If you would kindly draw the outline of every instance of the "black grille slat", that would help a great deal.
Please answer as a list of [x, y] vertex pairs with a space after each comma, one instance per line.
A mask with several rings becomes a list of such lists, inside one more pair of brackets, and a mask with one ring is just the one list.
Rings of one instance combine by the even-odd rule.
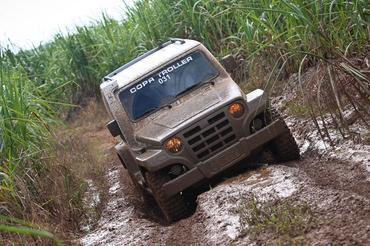
[[199, 151], [205, 147], [207, 146], [203, 143], [202, 143], [198, 145], [193, 148], [192, 148], [194, 152], [198, 152]]
[[215, 128], [211, 128], [207, 130], [203, 133], [202, 134], [203, 137], [205, 138], [212, 134], [216, 132]]
[[188, 141], [189, 145], [192, 145], [200, 141], [201, 140], [203, 139], [199, 136], [197, 136], [193, 138]]
[[217, 124], [216, 128], [219, 129], [221, 129], [230, 123], [229, 122], [227, 119], [221, 122], [222, 123]]
[[215, 116], [208, 120], [208, 123], [211, 125], [223, 118], [225, 117], [225, 116], [224, 112], [221, 113]]
[[187, 138], [194, 135], [195, 134], [200, 131], [201, 131], [201, 130], [200, 126], [196, 126], [196, 127], [185, 133], [184, 132], [184, 137]]
[[219, 139], [219, 136], [217, 135], [214, 136], [206, 140], [207, 144], [209, 145], [213, 143]]
[[207, 119], [201, 121], [189, 130], [184, 132], [183, 135], [185, 139], [194, 153], [197, 158], [204, 160], [210, 157], [210, 156], [232, 144], [236, 140], [236, 136], [233, 128], [229, 120], [224, 112], [220, 112], [212, 116]]
[[230, 127], [224, 130], [219, 134], [222, 136], [224, 136], [230, 133], [231, 131], [232, 133], [232, 128]]
[[212, 146], [211, 148], [210, 146], [211, 151], [215, 151], [222, 147], [223, 146], [223, 142], [221, 142], [217, 143], [217, 144]]
[[236, 139], [236, 136], [235, 135], [231, 135], [231, 136], [225, 139], [224, 140], [225, 143], [228, 143]]

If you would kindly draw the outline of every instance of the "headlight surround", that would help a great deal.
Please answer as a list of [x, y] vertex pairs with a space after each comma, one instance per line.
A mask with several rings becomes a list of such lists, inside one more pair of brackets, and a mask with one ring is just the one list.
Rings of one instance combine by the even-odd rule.
[[238, 102], [234, 102], [236, 103], [232, 103], [229, 107], [229, 112], [231, 116], [235, 118], [239, 118], [243, 116], [245, 109], [244, 105]]
[[183, 142], [180, 138], [176, 137], [172, 137], [165, 142], [164, 146], [166, 149], [168, 151], [172, 153], [177, 153], [181, 151], [183, 147]]

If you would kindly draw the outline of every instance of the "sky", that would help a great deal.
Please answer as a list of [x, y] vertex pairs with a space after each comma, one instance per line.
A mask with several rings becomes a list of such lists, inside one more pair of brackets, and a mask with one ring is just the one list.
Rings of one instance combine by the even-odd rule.
[[130, 3], [134, 0], [0, 0], [0, 45], [5, 46], [9, 45], [9, 40], [18, 47], [23, 48], [31, 48], [33, 44], [36, 46], [42, 43], [49, 41], [54, 35], [60, 31], [65, 32], [77, 25], [87, 24], [95, 20], [100, 18], [103, 11], [113, 18], [121, 19], [124, 14], [125, 4], [122, 2]]

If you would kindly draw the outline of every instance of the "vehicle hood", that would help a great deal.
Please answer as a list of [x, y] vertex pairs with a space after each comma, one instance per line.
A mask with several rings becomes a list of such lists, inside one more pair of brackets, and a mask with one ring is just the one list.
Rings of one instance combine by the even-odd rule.
[[210, 113], [228, 103], [238, 98], [244, 97], [244, 93], [240, 89], [234, 82], [223, 82], [213, 84], [206, 84], [199, 88], [185, 95], [171, 104], [172, 108], [165, 108], [156, 112], [137, 124], [135, 128], [138, 129], [135, 133], [135, 137], [138, 142], [154, 145], [163, 143], [165, 139], [175, 134], [186, 127], [190, 127], [190, 125]]

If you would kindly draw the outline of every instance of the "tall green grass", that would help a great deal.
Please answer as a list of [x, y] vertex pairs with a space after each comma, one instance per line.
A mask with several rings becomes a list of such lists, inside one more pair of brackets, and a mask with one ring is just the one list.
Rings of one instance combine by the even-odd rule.
[[[20, 235], [31, 236], [37, 238], [43, 238], [48, 239], [51, 241], [53, 241], [56, 246], [62, 246], [63, 244], [51, 233], [47, 231], [38, 229], [37, 226], [25, 221], [9, 217], [0, 215], [0, 232], [4, 232], [13, 233]], [[37, 244], [37, 241], [35, 241], [35, 244]]]
[[[269, 87], [276, 82], [275, 76], [297, 72], [303, 73], [306, 68], [313, 65], [325, 66], [323, 78], [329, 86], [322, 82], [319, 87], [326, 88], [336, 95], [332, 113], [342, 119], [341, 104], [353, 104], [357, 111], [369, 105], [369, 73], [351, 61], [350, 57], [369, 52], [370, 29], [369, 25], [370, 3], [366, 0], [345, 1], [341, 0], [281, 0], [277, 1], [263, 0], [242, 1], [236, 0], [179, 0], [138, 0], [133, 6], [126, 9], [125, 19], [118, 21], [103, 15], [89, 26], [77, 27], [70, 34], [56, 34], [51, 42], [30, 50], [21, 50], [14, 54], [10, 49], [2, 49], [0, 55], [0, 202], [5, 201], [6, 212], [13, 206], [24, 207], [16, 180], [27, 175], [45, 171], [44, 163], [40, 160], [46, 156], [49, 142], [49, 129], [65, 111], [66, 105], [80, 102], [84, 96], [98, 95], [98, 86], [101, 78], [109, 72], [171, 37], [180, 37], [201, 40], [218, 58], [230, 53], [243, 56], [246, 61], [241, 70], [250, 70], [258, 66], [263, 67], [271, 76], [248, 78], [261, 86]], [[357, 100], [345, 94], [341, 88], [351, 88], [351, 93], [360, 94], [361, 98]], [[334, 78], [344, 74], [351, 83], [347, 86]], [[313, 98], [308, 87], [303, 92], [307, 103]], [[249, 79], [241, 75], [239, 82]], [[311, 112], [315, 115], [315, 107], [311, 107]], [[32, 187], [31, 181], [27, 185]]]

